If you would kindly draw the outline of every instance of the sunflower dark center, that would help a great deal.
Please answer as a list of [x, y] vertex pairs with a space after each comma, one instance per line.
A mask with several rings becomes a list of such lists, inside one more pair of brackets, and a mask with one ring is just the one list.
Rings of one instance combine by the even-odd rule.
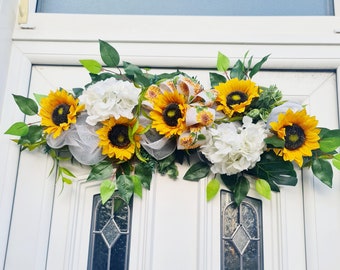
[[230, 106], [237, 104], [239, 104], [245, 102], [248, 98], [248, 97], [244, 92], [238, 91], [234, 91], [230, 93], [226, 98], [227, 105]]
[[163, 112], [163, 118], [166, 124], [170, 126], [177, 126], [178, 122], [178, 119], [182, 117], [182, 114], [178, 104], [174, 103], [172, 103], [168, 105]]
[[70, 106], [71, 105], [65, 104], [60, 104], [53, 110], [52, 115], [52, 121], [53, 121], [55, 125], [59, 125], [63, 123], [67, 123], [68, 122], [68, 118], [67, 116], [69, 112]]
[[300, 148], [304, 143], [306, 138], [305, 135], [304, 130], [299, 126], [295, 124], [293, 124], [293, 125], [285, 127], [285, 134], [286, 132], [285, 139], [285, 148], [286, 148], [290, 150], [294, 150]]
[[114, 126], [113, 126], [111, 130], [109, 131], [108, 136], [109, 139], [112, 144], [113, 145], [119, 148], [123, 148], [127, 147], [130, 143], [130, 141], [128, 135], [128, 128], [126, 125], [118, 124]]

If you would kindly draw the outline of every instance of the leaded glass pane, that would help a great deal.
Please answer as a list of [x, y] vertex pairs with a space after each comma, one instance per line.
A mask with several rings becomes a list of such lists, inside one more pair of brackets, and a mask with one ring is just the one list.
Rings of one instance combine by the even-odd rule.
[[263, 270], [263, 250], [262, 227], [262, 201], [247, 197], [238, 207], [233, 201], [231, 192], [225, 191], [221, 191], [221, 237], [222, 257], [221, 269], [226, 270]]
[[91, 233], [89, 253], [88, 270], [128, 270], [128, 265], [129, 243], [130, 238], [131, 210], [132, 205], [128, 205], [124, 201], [117, 197], [113, 200], [111, 199], [103, 205], [100, 198], [100, 194], [94, 196], [93, 203]]

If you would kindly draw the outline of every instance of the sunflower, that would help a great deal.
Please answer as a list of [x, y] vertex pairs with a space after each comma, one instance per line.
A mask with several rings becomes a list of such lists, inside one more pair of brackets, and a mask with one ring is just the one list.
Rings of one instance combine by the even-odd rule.
[[251, 104], [252, 100], [257, 97], [259, 97], [259, 89], [253, 81], [249, 80], [240, 80], [236, 78], [230, 80], [225, 83], [221, 83], [214, 88], [218, 91], [218, 94], [216, 100], [219, 104], [217, 107], [217, 111], [223, 111], [228, 117], [232, 117], [234, 113], [243, 113], [246, 107]]
[[152, 120], [152, 128], [154, 128], [160, 133], [158, 134], [164, 135], [169, 138], [174, 135], [179, 135], [186, 129], [185, 120], [186, 109], [187, 105], [185, 101], [185, 96], [180, 93], [176, 90], [172, 92], [166, 91], [153, 100], [153, 108], [150, 113], [150, 117]]
[[111, 158], [115, 158], [124, 161], [130, 160], [135, 152], [136, 148], [140, 148], [140, 136], [139, 134], [143, 129], [140, 125], [137, 130], [133, 136], [133, 141], [130, 140], [129, 135], [129, 128], [132, 129], [136, 122], [136, 120], [131, 120], [121, 116], [118, 120], [112, 117], [102, 122], [103, 127], [96, 131], [99, 137], [99, 145], [102, 149], [102, 154], [107, 156]]
[[314, 116], [312, 117], [307, 114], [305, 109], [298, 111], [294, 113], [290, 108], [285, 114], [281, 113], [278, 117], [278, 121], [270, 123], [272, 129], [277, 135], [277, 136], [285, 141], [284, 149], [275, 149], [276, 154], [283, 156], [283, 160], [296, 161], [301, 168], [303, 162], [303, 156], [312, 156], [312, 150], [319, 149], [319, 137], [320, 129], [316, 128], [318, 122]]
[[45, 132], [48, 134], [52, 134], [53, 138], [57, 138], [64, 131], [69, 129], [70, 125], [76, 123], [76, 119], [77, 115], [80, 111], [84, 110], [84, 105], [78, 105], [79, 101], [73, 95], [69, 94], [65, 89], [61, 89], [54, 92], [52, 90], [47, 97], [41, 99], [41, 108], [39, 112], [39, 116], [41, 117], [41, 125], [45, 127]]

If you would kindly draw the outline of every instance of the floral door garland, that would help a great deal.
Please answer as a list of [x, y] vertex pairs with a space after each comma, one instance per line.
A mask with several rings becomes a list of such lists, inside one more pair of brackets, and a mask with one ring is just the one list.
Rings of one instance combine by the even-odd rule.
[[61, 161], [77, 162], [92, 167], [87, 180], [101, 180], [100, 193], [104, 204], [116, 190], [127, 203], [134, 193], [142, 198], [143, 187], [149, 190], [153, 173], [167, 174], [171, 178], [176, 179], [178, 175], [177, 164], [188, 163], [189, 167], [183, 178], [190, 181], [196, 181], [208, 177], [206, 196], [208, 202], [216, 195], [223, 183], [233, 193], [235, 202], [239, 205], [250, 190], [250, 182], [254, 182], [256, 191], [265, 198], [270, 199], [271, 191], [278, 192], [281, 185], [296, 186], [297, 178], [293, 163], [301, 167], [310, 167], [314, 175], [328, 186], [332, 186], [333, 166], [340, 170], [340, 154], [336, 151], [340, 144], [340, 131], [317, 127], [318, 122], [315, 116], [309, 116], [303, 105], [282, 100], [282, 95], [276, 86], [265, 87], [259, 86], [253, 81], [253, 77], [267, 60], [268, 56], [253, 64], [253, 58], [246, 55], [243, 60], [238, 60], [232, 68], [227, 56], [219, 52], [217, 58], [217, 73], [210, 73], [211, 88], [206, 89], [200, 84], [199, 79], [178, 71], [172, 73], [150, 74], [148, 70], [126, 62], [120, 66], [120, 55], [108, 42], [99, 40], [100, 54], [105, 67], [95, 60], [80, 60], [81, 64], [90, 72], [91, 82], [83, 88], [75, 88], [72, 93], [64, 89], [52, 90], [47, 96], [34, 94], [36, 101], [30, 98], [14, 95], [15, 102], [25, 115], [38, 115], [41, 119], [40, 123], [15, 122], [5, 133], [20, 137], [14, 140], [22, 150], [42, 149], [54, 159], [59, 179], [69, 185], [76, 176], [62, 165]]

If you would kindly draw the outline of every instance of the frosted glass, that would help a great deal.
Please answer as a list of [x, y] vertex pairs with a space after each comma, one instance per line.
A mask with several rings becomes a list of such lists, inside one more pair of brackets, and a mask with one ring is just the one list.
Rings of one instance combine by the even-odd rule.
[[37, 12], [48, 13], [66, 13], [89, 14], [115, 14], [138, 15], [189, 15], [212, 16], [305, 16], [330, 16], [334, 15], [334, 11], [333, 0], [239, 0], [170, 0], [148, 0], [146, 1], [136, 0], [59, 0], [38, 0], [37, 8]]

